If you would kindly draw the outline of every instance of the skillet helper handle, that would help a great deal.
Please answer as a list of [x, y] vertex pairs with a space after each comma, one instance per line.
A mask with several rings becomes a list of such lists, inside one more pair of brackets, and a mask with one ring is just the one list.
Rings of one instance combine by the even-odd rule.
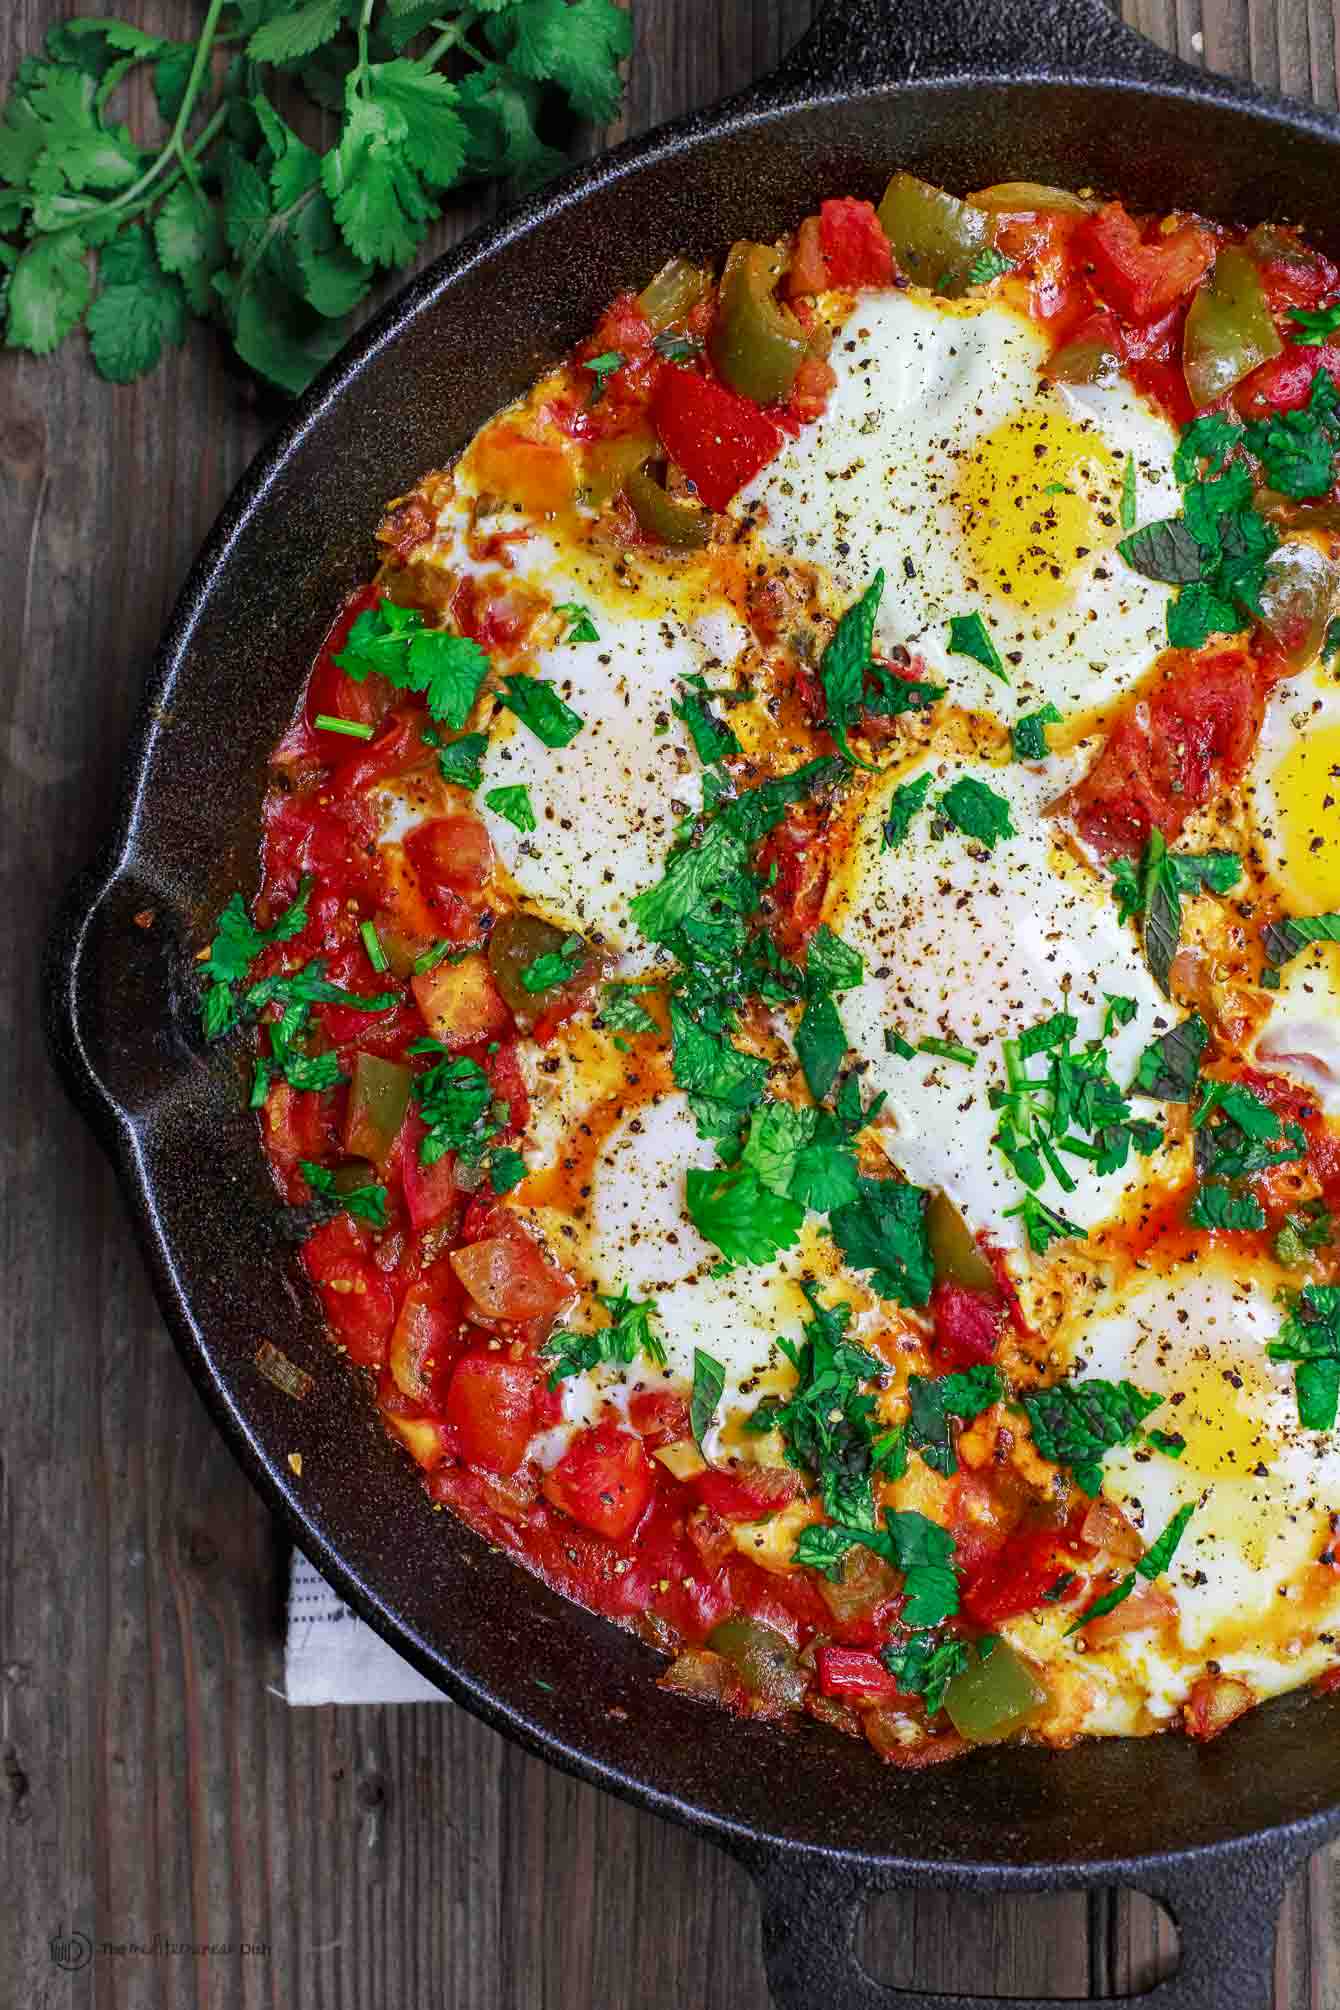
[[1069, 77], [1137, 82], [1183, 80], [1194, 72], [1135, 32], [1102, 0], [829, 0], [812, 28], [782, 62], [772, 81], [807, 88], [863, 89], [933, 77]]
[[[1090, 2010], [1094, 1999], [989, 1997], [898, 1988], [875, 1980], [860, 1964], [853, 1945], [861, 1912], [875, 1892], [899, 1886], [898, 1878], [875, 1876], [837, 1862], [795, 1862], [774, 1858], [750, 1861], [761, 1899], [764, 1959], [775, 2010], [990, 2010], [1007, 2000], [1011, 2010]], [[1141, 1872], [1139, 1888], [1164, 1903], [1178, 1929], [1180, 1946], [1177, 1972], [1144, 1993], [1121, 1999], [1137, 2010], [1272, 2010], [1275, 1931], [1284, 1878], [1291, 1865], [1266, 1844]]]

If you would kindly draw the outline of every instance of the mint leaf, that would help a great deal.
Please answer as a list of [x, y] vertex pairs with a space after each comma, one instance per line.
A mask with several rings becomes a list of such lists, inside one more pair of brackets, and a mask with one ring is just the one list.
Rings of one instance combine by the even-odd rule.
[[614, 1031], [637, 1034], [657, 1032], [657, 1023], [637, 998], [635, 986], [627, 983], [608, 983], [603, 987], [600, 1014], [607, 1027]]
[[957, 616], [950, 619], [948, 649], [950, 654], [963, 655], [975, 661], [1004, 683], [1009, 683], [1009, 676], [991, 638], [982, 615], [978, 611], [964, 616]]
[[1106, 1452], [1131, 1441], [1146, 1417], [1162, 1404], [1163, 1398], [1141, 1390], [1128, 1381], [1114, 1382], [1097, 1378], [1061, 1382], [1042, 1390], [1024, 1394], [1021, 1399], [1032, 1429], [1035, 1444], [1042, 1457], [1071, 1468], [1079, 1485], [1090, 1495], [1096, 1495], [1101, 1485], [1101, 1459]]
[[939, 799], [938, 810], [965, 835], [980, 842], [989, 850], [993, 850], [998, 841], [1015, 835], [1006, 799], [976, 778], [962, 777]]
[[704, 1439], [711, 1425], [724, 1388], [725, 1370], [721, 1363], [704, 1350], [695, 1347], [693, 1358], [693, 1379], [690, 1406], [690, 1421], [693, 1437], [701, 1452]]
[[882, 850], [896, 849], [908, 836], [913, 822], [925, 804], [929, 791], [932, 777], [929, 769], [909, 783], [898, 785], [892, 793], [882, 830]]
[[871, 1272], [870, 1285], [880, 1296], [911, 1308], [927, 1304], [933, 1280], [933, 1266], [928, 1242], [925, 1213], [928, 1196], [924, 1189], [893, 1180], [879, 1181], [860, 1176], [854, 1201], [831, 1212], [830, 1225], [837, 1245], [852, 1268]]
[[551, 748], [566, 747], [576, 736], [583, 726], [582, 718], [566, 704], [552, 683], [518, 672], [506, 678], [499, 694], [500, 700], [546, 746]]
[[1268, 963], [1273, 968], [1278, 968], [1316, 941], [1340, 942], [1340, 914], [1326, 913], [1309, 917], [1296, 917], [1269, 924], [1263, 932], [1262, 941]]
[[488, 791], [483, 796], [484, 804], [523, 833], [533, 833], [538, 827], [527, 785], [504, 785]]
[[846, 739], [847, 731], [860, 708], [873, 645], [874, 630], [885, 581], [884, 571], [880, 568], [859, 600], [844, 612], [820, 660], [819, 673], [826, 700], [829, 728], [846, 758], [856, 763]]

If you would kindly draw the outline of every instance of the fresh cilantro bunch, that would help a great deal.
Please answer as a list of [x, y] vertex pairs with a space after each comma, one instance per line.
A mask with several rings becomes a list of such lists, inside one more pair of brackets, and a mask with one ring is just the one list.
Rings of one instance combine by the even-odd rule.
[[[243, 362], [281, 389], [297, 394], [340, 347], [380, 268], [402, 267], [417, 255], [445, 191], [466, 180], [498, 176], [532, 187], [564, 164], [539, 133], [551, 100], [578, 117], [606, 123], [620, 107], [619, 65], [631, 49], [630, 17], [609, 0], [208, 0], [194, 40], [164, 39], [116, 18], [74, 18], [50, 29], [43, 54], [22, 64], [0, 116], [0, 264], [6, 344], [47, 355], [83, 322], [98, 370], [117, 383], [145, 374], [184, 336], [191, 315], [222, 324]], [[121, 117], [126, 85], [141, 72], [150, 80], [160, 122], [154, 135], [133, 133]], [[323, 125], [322, 112], [339, 120], [330, 145], [308, 144]]]

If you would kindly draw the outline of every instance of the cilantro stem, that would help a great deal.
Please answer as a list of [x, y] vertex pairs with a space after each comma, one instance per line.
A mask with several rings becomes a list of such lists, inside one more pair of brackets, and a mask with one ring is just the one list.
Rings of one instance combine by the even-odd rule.
[[[119, 197], [108, 202], [105, 206], [110, 213], [136, 200], [159, 177], [170, 160], [183, 161], [182, 143], [199, 94], [201, 80], [210, 60], [218, 22], [226, 0], [211, 0], [197, 39], [196, 51], [186, 83], [177, 116], [167, 140], [158, 157], [141, 178]], [[214, 119], [224, 110], [221, 106]]]

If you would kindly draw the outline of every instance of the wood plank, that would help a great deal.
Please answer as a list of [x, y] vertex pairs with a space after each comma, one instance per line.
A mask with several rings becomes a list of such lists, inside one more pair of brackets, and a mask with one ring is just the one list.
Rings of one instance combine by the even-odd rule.
[[[277, 1696], [283, 1562], [267, 1517], [206, 1422], [153, 1309], [109, 1173], [44, 1071], [33, 960], [15, 953], [0, 1015], [0, 1097], [13, 1115], [3, 1142], [0, 1499], [0, 2008], [67, 2004], [72, 1991], [47, 1954], [50, 1934], [76, 1925], [101, 1942], [263, 1943], [266, 1954], [97, 1955], [89, 2000], [113, 2010], [396, 2010], [431, 2001], [455, 2010], [765, 2009], [757, 1913], [745, 1875], [705, 1844], [543, 1768], [451, 1705], [291, 1713]], [[117, 391], [97, 380], [77, 347], [48, 362], [0, 358], [0, 597], [12, 639], [1, 718], [5, 808], [0, 867], [14, 944], [40, 940], [52, 896], [100, 836], [143, 668], [189, 558], [273, 418], [226, 369], [216, 342], [200, 331], [145, 386]], [[943, 1988], [1116, 1989], [1143, 1986], [1167, 1950], [1167, 1932], [1138, 1899], [1049, 1899], [1044, 1927], [1009, 1902], [971, 1910], [936, 1897], [881, 1904], [862, 1943], [874, 1971]], [[768, 67], [810, 17], [809, 0], [639, 0], [627, 131], [736, 90]], [[1336, 103], [1336, 10], [1322, 0], [1127, 0], [1127, 18], [1187, 58]], [[1340, 2006], [1340, 1858], [1316, 1862], [1291, 1892], [1281, 1939], [1277, 2010]], [[0, 71], [7, 77], [66, 8], [62, 0], [12, 0], [0, 19]], [[130, 11], [144, 27], [181, 32], [180, 0], [142, 0]], [[454, 207], [433, 248], [468, 229], [490, 206], [487, 196]]]

